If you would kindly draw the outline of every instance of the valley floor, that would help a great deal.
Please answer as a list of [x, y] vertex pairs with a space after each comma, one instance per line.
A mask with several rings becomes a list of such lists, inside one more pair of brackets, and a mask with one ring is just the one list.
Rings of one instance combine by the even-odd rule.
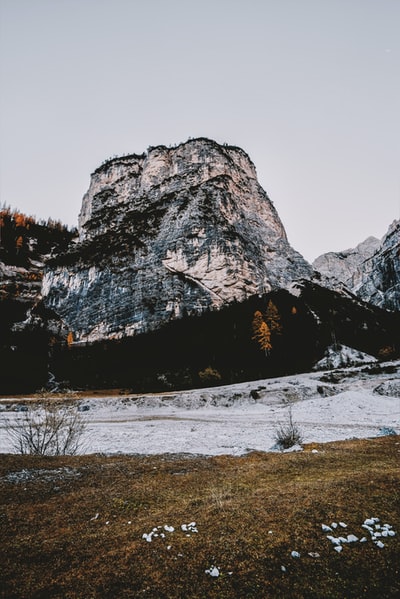
[[[201, 455], [241, 455], [253, 450], [270, 451], [275, 450], [277, 426], [287, 424], [290, 412], [294, 422], [300, 429], [304, 443], [375, 437], [390, 433], [400, 433], [400, 361], [376, 365], [369, 365], [325, 372], [316, 372], [212, 388], [157, 394], [96, 394], [71, 396], [71, 401], [76, 401], [87, 425], [82, 445], [82, 453], [135, 454], [187, 453]], [[19, 422], [33, 398], [1, 398], [0, 403], [0, 453], [13, 452], [12, 445], [6, 431], [8, 424]]]

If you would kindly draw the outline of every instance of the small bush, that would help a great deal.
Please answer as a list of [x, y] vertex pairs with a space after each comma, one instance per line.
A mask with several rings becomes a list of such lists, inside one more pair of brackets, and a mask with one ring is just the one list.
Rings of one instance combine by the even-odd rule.
[[294, 445], [301, 444], [303, 440], [303, 437], [301, 431], [297, 425], [293, 422], [292, 411], [290, 408], [288, 423], [284, 425], [279, 425], [275, 431], [275, 435], [276, 447], [281, 450], [287, 449], [294, 446]]
[[222, 378], [219, 372], [215, 369], [210, 366], [208, 366], [208, 367], [198, 373], [200, 379], [202, 383], [215, 383], [220, 382]]
[[75, 455], [78, 451], [81, 444], [81, 438], [85, 428], [85, 423], [77, 408], [58, 404], [49, 404], [37, 409], [31, 408], [23, 412], [22, 418], [16, 423], [8, 424], [7, 433], [11, 439], [14, 450], [21, 454], [26, 454], [47, 456], [64, 455]]
[[379, 359], [384, 360], [388, 360], [394, 357], [396, 352], [395, 351], [395, 347], [393, 346], [384, 346], [378, 351], [378, 355]]

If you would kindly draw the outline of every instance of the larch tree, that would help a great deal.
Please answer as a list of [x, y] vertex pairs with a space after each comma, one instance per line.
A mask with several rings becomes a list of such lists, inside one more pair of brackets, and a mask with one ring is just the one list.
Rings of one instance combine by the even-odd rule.
[[254, 314], [252, 325], [253, 334], [252, 339], [258, 343], [261, 350], [265, 352], [266, 356], [272, 348], [271, 339], [271, 331], [268, 325], [264, 320], [261, 312], [257, 310]]
[[264, 319], [268, 326], [272, 334], [280, 335], [282, 333], [282, 329], [281, 320], [277, 306], [270, 300], [269, 300], [265, 314], [265, 318]]

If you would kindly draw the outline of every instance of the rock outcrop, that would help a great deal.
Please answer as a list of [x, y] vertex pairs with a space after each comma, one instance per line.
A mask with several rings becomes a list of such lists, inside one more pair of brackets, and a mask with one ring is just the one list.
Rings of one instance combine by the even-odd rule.
[[344, 286], [361, 299], [382, 308], [393, 311], [400, 311], [400, 220], [392, 222], [387, 233], [381, 241], [373, 237], [370, 237], [353, 249], [346, 250], [341, 252], [330, 252], [322, 255], [313, 262], [313, 266], [322, 276], [323, 283], [329, 287], [335, 289]]
[[4, 330], [10, 326], [10, 322], [17, 322], [22, 319], [26, 318], [26, 314], [39, 300], [41, 296], [41, 290], [45, 261], [53, 254], [62, 253], [69, 244], [74, 235], [74, 231], [70, 231], [60, 223], [49, 220], [48, 222], [37, 222], [34, 217], [27, 216], [17, 211], [12, 211], [8, 208], [2, 208], [0, 214], [0, 330]]
[[378, 249], [381, 243], [379, 239], [371, 236], [354, 248], [352, 248], [338, 252], [328, 252], [318, 257], [313, 263], [313, 267], [324, 276], [324, 279], [329, 280], [336, 284], [340, 282], [351, 286], [351, 280], [355, 272], [362, 269], [363, 265]]
[[93, 173], [89, 189], [84, 197], [79, 218], [79, 242], [53, 261], [43, 280], [42, 293], [45, 305], [53, 309], [66, 323], [76, 342], [91, 342], [107, 339], [119, 339], [156, 329], [167, 322], [188, 314], [197, 314], [279, 288], [288, 288], [295, 279], [313, 277], [313, 268], [289, 245], [284, 228], [272, 203], [258, 182], [254, 165], [243, 150], [201, 138], [170, 148], [163, 146], [149, 148], [148, 153], [112, 159], [101, 166]]
[[26, 392], [42, 386], [47, 382], [47, 369], [49, 346], [66, 336], [62, 323], [52, 311], [46, 310], [40, 302], [43, 273], [46, 259], [54, 253], [62, 253], [69, 244], [75, 233], [55, 221], [37, 222], [34, 218], [3, 207], [0, 211], [0, 363], [1, 367], [0, 384], [0, 392]]

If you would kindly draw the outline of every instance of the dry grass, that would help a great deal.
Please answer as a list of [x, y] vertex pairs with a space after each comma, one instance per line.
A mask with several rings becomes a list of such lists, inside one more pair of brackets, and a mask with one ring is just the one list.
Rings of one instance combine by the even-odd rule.
[[[304, 452], [293, 454], [270, 454], [254, 453], [242, 458], [224, 456], [212, 458], [176, 456], [128, 457], [81, 456], [77, 457], [1, 456], [0, 464], [0, 564], [0, 596], [9, 599], [130, 597], [173, 598], [328, 598], [394, 597], [399, 595], [400, 501], [399, 436], [375, 439], [308, 446]], [[370, 541], [347, 545], [339, 555], [321, 530], [321, 524], [344, 520], [348, 525], [347, 531], [361, 537], [363, 520], [373, 516], [392, 524], [397, 533], [380, 549]], [[175, 526], [175, 531], [147, 542], [141, 536], [164, 524]], [[179, 526], [192, 521], [197, 522], [198, 532], [186, 536]], [[218, 566], [222, 575], [214, 579], [204, 572], [212, 565]], [[290, 556], [292, 549], [302, 554], [299, 560]], [[310, 557], [309, 552], [318, 553], [320, 557]]]

